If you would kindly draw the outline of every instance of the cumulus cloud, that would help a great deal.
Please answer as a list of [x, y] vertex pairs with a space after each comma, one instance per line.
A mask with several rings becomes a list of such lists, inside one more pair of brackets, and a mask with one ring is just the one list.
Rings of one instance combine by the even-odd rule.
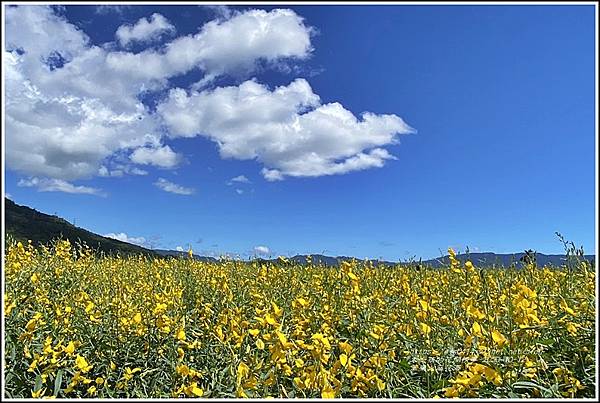
[[182, 252], [184, 251], [184, 248], [181, 246], [177, 246], [176, 249], [177, 251]]
[[229, 180], [230, 181], [226, 184], [231, 185], [232, 185], [236, 183], [243, 184], [249, 184], [252, 182], [244, 175], [239, 175]]
[[153, 184], [157, 187], [166, 192], [168, 192], [183, 195], [190, 195], [195, 193], [195, 189], [182, 186], [169, 181], [163, 178], [160, 178]]
[[95, 7], [95, 13], [104, 15], [114, 13], [120, 15], [121, 15], [133, 6], [127, 5], [98, 5], [96, 6]]
[[198, 7], [203, 7], [210, 10], [211, 11], [218, 17], [224, 19], [229, 19], [232, 15], [234, 11], [229, 7], [224, 5], [202, 5]]
[[108, 52], [103, 48], [91, 45], [88, 36], [46, 6], [20, 6], [6, 8], [6, 49], [4, 56], [6, 99], [6, 155], [8, 167], [27, 174], [65, 180], [72, 180], [97, 175], [103, 161], [117, 153], [146, 146], [158, 146], [162, 135], [158, 129], [158, 122], [137, 97], [141, 90], [151, 88], [151, 84], [117, 74], [108, 67], [105, 61]]
[[[74, 193], [91, 192], [93, 188], [71, 185], [70, 181], [96, 176], [115, 177], [148, 173], [134, 165], [152, 165], [164, 168], [175, 168], [183, 157], [165, 143], [171, 138], [204, 136], [216, 143], [222, 157], [260, 162], [264, 179], [272, 181], [293, 177], [330, 175], [383, 166], [386, 161], [394, 158], [385, 147], [395, 143], [398, 135], [413, 131], [399, 116], [365, 112], [358, 117], [338, 103], [323, 103], [304, 78], [273, 89], [250, 79], [240, 85], [203, 90], [217, 76], [249, 74], [261, 66], [275, 66], [283, 61], [309, 58], [312, 52], [311, 37], [315, 31], [290, 9], [227, 11], [222, 16], [199, 27], [197, 34], [178, 37], [158, 49], [147, 49], [141, 52], [111, 51], [111, 46], [94, 44], [84, 32], [48, 6], [19, 6], [6, 8], [6, 50], [4, 54], [6, 151], [7, 167], [32, 177], [56, 181], [41, 187], [70, 189]], [[172, 30], [168, 21], [157, 13], [147, 19], [142, 19], [132, 26], [122, 26], [116, 36], [124, 42], [142, 41]], [[202, 81], [189, 89], [173, 88], [155, 111], [142, 103], [143, 95], [169, 89], [170, 78], [196, 69], [205, 73]], [[184, 194], [194, 191], [161, 179], [155, 184], [164, 190]], [[99, 8], [97, 12], [119, 12], [119, 9]], [[116, 155], [121, 158], [118, 164], [113, 163]]]
[[119, 233], [111, 233], [105, 234], [102, 236], [109, 238], [115, 239], [120, 241], [129, 243], [144, 247], [146, 246], [147, 242], [145, 238], [143, 237], [132, 237], [127, 235], [126, 233], [121, 232]]
[[87, 194], [101, 196], [105, 196], [101, 189], [79, 185], [75, 185], [69, 182], [60, 179], [44, 178], [33, 177], [31, 178], [18, 180], [20, 181], [16, 184], [21, 187], [32, 187], [36, 188], [41, 192], [61, 192], [75, 194]]
[[117, 30], [115, 35], [121, 45], [126, 46], [133, 42], [149, 42], [157, 40], [166, 34], [171, 34], [175, 33], [176, 29], [165, 17], [158, 13], [154, 13], [148, 18], [141, 18], [133, 25], [121, 25]]
[[189, 137], [202, 136], [216, 142], [222, 157], [244, 160], [256, 160], [265, 165], [261, 173], [269, 181], [282, 180], [285, 176], [306, 177], [339, 174], [376, 167], [382, 167], [386, 160], [395, 159], [383, 146], [397, 143], [397, 135], [415, 131], [398, 116], [365, 112], [358, 118], [337, 102], [322, 104], [305, 79], [297, 79], [288, 85], [271, 89], [253, 80], [247, 81], [238, 86], [220, 87], [210, 91], [193, 91], [189, 93], [179, 88], [171, 90], [168, 97], [157, 109], [173, 137]]
[[275, 63], [285, 58], [305, 59], [312, 53], [311, 38], [312, 29], [304, 24], [303, 19], [290, 9], [276, 9], [268, 12], [264, 10], [250, 10], [240, 13], [225, 21], [214, 20], [204, 24], [198, 34], [179, 37], [168, 43], [163, 50], [146, 50], [140, 53], [118, 52], [107, 55], [107, 62], [111, 68], [136, 78], [151, 79], [162, 79], [198, 68], [206, 72], [204, 82], [225, 73], [238, 72], [249, 73], [255, 70], [258, 61], [263, 60], [268, 63]]
[[103, 177], [121, 177], [125, 174], [134, 175], [138, 175], [143, 176], [148, 174], [148, 172], [142, 169], [138, 168], [134, 166], [119, 164], [114, 164], [114, 167], [110, 169], [107, 166], [103, 165], [98, 169], [98, 176]]
[[[241, 69], [251, 70], [259, 58], [272, 61], [290, 57], [307, 57], [310, 52], [310, 28], [306, 27], [300, 17], [290, 10], [252, 10], [239, 14], [227, 21], [212, 21], [201, 27], [198, 34], [178, 37], [159, 51], [149, 50], [136, 54], [128, 52], [110, 52], [109, 47], [93, 45], [85, 33], [48, 6], [20, 6], [6, 8], [6, 50], [4, 57], [6, 98], [6, 154], [8, 167], [29, 175], [71, 180], [96, 176], [105, 161], [120, 152], [131, 153], [132, 160], [167, 167], [176, 166], [174, 151], [162, 144], [161, 122], [140, 100], [140, 94], [165, 89], [169, 77], [198, 68], [213, 76]], [[135, 36], [137, 32], [133, 27], [131, 33]]]
[[265, 256], [269, 254], [270, 253], [270, 249], [266, 246], [255, 246], [253, 249], [254, 253], [258, 255]]
[[237, 194], [241, 194], [240, 195], [244, 193], [243, 189], [236, 188], [235, 190]]
[[182, 158], [168, 146], [158, 147], [159, 148], [145, 147], [136, 149], [130, 156], [131, 161], [138, 164], [151, 165], [166, 168], [172, 168], [178, 165], [181, 159]]

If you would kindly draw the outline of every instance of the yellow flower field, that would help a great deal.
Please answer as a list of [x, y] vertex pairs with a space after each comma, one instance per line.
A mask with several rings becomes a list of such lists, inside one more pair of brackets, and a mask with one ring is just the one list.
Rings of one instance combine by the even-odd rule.
[[5, 392], [8, 397], [389, 397], [593, 397], [595, 389], [595, 270], [584, 262], [573, 268], [486, 269], [452, 259], [451, 266], [440, 270], [409, 267], [378, 267], [361, 263], [344, 263], [339, 267], [294, 264], [281, 257], [276, 265], [235, 261], [204, 263], [190, 259], [100, 256], [62, 240], [50, 248], [8, 242], [5, 262]]

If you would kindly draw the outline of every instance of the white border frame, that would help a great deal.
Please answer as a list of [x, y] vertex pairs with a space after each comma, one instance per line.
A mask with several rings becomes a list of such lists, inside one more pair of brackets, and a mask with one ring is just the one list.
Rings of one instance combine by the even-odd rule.
[[[282, 6], [305, 5], [398, 5], [499, 5], [595, 5], [595, 11], [595, 107], [595, 134], [595, 228], [596, 242], [599, 229], [598, 218], [599, 207], [598, 188], [598, 106], [598, 18], [599, 4], [594, 1], [497, 1], [455, 1], [408, 1], [404, 2], [398, 1], [268, 1], [261, 2], [241, 1], [210, 1], [206, 2], [180, 1], [142, 1], [138, 2], [126, 1], [121, 2], [109, 1], [88, 2], [84, 1], [64, 1], [48, 2], [34, 1], [30, 2], [20, 1], [2, 2], [1, 38], [5, 38], [5, 7], [12, 5], [122, 5], [233, 5], [266, 6], [275, 5]], [[2, 74], [1, 82], [2, 94], [2, 133], [1, 144], [2, 152], [1, 181], [2, 199], [1, 203], [2, 211], [1, 229], [3, 238], [1, 247], [2, 255], [2, 301], [1, 305], [2, 317], [2, 329], [4, 329], [4, 305], [5, 283], [4, 273], [5, 241], [5, 223], [4, 219], [5, 205], [4, 197], [5, 193], [5, 121], [4, 117], [5, 103], [5, 95], [4, 74]], [[2, 392], [2, 399], [18, 402], [33, 400], [29, 398], [4, 398], [4, 345], [4, 331], [2, 331], [1, 340], [2, 372], [1, 376]], [[487, 400], [514, 401], [555, 401], [560, 402], [572, 399], [546, 398], [524, 399], [471, 399], [459, 398], [452, 401]], [[598, 392], [599, 388], [598, 360], [599, 356], [598, 345], [596, 338], [595, 354], [596, 366], [595, 381], [596, 385], [595, 398], [581, 398], [577, 401], [596, 401], [600, 397]], [[427, 398], [423, 399], [387, 399], [365, 398], [343, 398], [348, 401], [412, 400], [427, 401], [439, 401], [440, 399]], [[244, 401], [277, 401], [296, 400], [325, 401], [330, 399], [313, 398], [309, 399], [287, 399], [283, 398], [267, 399], [259, 399], [251, 398]], [[144, 399], [120, 398], [124, 401], [164, 401], [181, 400], [176, 398], [150, 398]], [[100, 399], [88, 398], [74, 399], [66, 398], [57, 398], [53, 401], [97, 401]], [[200, 401], [237, 400], [235, 399], [207, 398], [189, 399], [184, 400]], [[599, 285], [597, 280], [595, 291], [595, 308], [598, 315], [598, 299]], [[598, 281], [598, 250], [595, 251], [595, 262], [596, 278]], [[598, 316], [596, 316], [595, 331], [598, 338]], [[2, 56], [5, 51], [5, 41], [2, 40]]]

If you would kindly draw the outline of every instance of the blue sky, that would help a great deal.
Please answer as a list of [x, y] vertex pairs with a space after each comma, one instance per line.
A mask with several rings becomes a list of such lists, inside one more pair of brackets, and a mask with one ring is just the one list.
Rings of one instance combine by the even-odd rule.
[[232, 255], [318, 253], [398, 260], [436, 257], [448, 247], [504, 253], [532, 248], [544, 253], [562, 253], [555, 230], [595, 254], [595, 137], [594, 6], [316, 6], [219, 8], [153, 5], [105, 8], [86, 6], [13, 8], [7, 9], [6, 51], [6, 191], [15, 202], [63, 217], [96, 233], [123, 237], [148, 246], [170, 249], [192, 246], [196, 253]]

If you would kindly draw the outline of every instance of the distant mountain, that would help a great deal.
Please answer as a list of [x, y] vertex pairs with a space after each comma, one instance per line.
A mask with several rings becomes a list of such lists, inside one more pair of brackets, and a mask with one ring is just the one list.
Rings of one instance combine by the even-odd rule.
[[84, 242], [90, 247], [108, 253], [119, 252], [125, 254], [144, 254], [155, 255], [153, 251], [142, 247], [114, 239], [101, 236], [76, 226], [57, 216], [45, 214], [29, 207], [16, 204], [12, 200], [5, 198], [5, 235], [12, 235], [16, 240], [25, 241], [30, 240], [35, 244], [46, 244], [58, 238], [68, 239], [73, 243], [80, 241]]
[[[31, 240], [36, 244], [40, 243], [47, 244], [52, 240], [59, 238], [68, 239], [72, 242], [82, 241], [92, 248], [108, 253], [137, 254], [141, 253], [153, 256], [174, 257], [187, 257], [187, 252], [170, 250], [152, 250], [96, 234], [76, 226], [57, 216], [45, 214], [29, 207], [16, 204], [12, 200], [5, 198], [5, 227], [7, 235], [12, 235], [15, 239], [23, 241]], [[488, 252], [490, 253], [474, 253], [457, 255], [457, 259], [462, 262], [470, 260], [477, 266], [487, 266], [508, 267], [512, 264], [520, 265], [520, 259], [525, 253], [499, 254]], [[307, 264], [309, 257], [313, 264], [328, 266], [337, 266], [343, 261], [355, 260], [359, 261], [363, 260], [345, 256], [332, 257], [320, 254], [313, 255], [298, 255], [288, 258], [292, 263]], [[536, 256], [538, 265], [542, 266], [547, 264], [557, 266], [564, 264], [565, 260], [565, 255], [546, 255], [538, 252]], [[441, 267], [449, 265], [449, 256], [444, 256], [439, 258], [420, 261], [421, 266]], [[212, 257], [193, 255], [194, 259], [206, 262], [217, 262], [220, 260]], [[372, 260], [373, 265], [384, 265], [389, 266], [399, 264], [399, 262]], [[585, 260], [594, 261], [595, 255], [585, 255]], [[255, 259], [259, 261], [276, 262], [278, 259]], [[412, 262], [403, 262], [407, 264]]]
[[[484, 266], [489, 267], [493, 266], [502, 267], [508, 267], [513, 264], [521, 265], [520, 260], [526, 253], [499, 254], [488, 252], [486, 253], [479, 253], [461, 254], [457, 255], [457, 259], [462, 262], [469, 260], [476, 266]], [[536, 261], [538, 266], [550, 265], [555, 266], [559, 266], [565, 263], [566, 259], [565, 255], [552, 254], [548, 255], [541, 253], [536, 253]], [[440, 267], [450, 265], [450, 260], [448, 255], [437, 259], [430, 259], [422, 263], [435, 267]], [[595, 255], [584, 255], [584, 258], [589, 261], [594, 261]]]
[[[503, 254], [489, 253], [480, 253], [460, 254], [455, 257], [463, 263], [470, 259], [475, 266], [486, 267], [508, 267], [512, 265], [521, 266], [522, 264], [520, 260], [526, 253]], [[343, 261], [355, 260], [360, 262], [364, 260], [351, 257], [343, 256], [334, 257], [317, 254], [314, 255], [296, 255], [287, 259], [300, 264], [306, 264], [310, 256], [312, 263], [327, 266], [337, 266]], [[370, 260], [375, 266], [380, 265], [391, 266], [399, 264], [419, 264], [436, 268], [450, 265], [450, 260], [447, 255], [439, 258], [410, 262], [394, 262], [382, 260]], [[536, 259], [538, 266], [550, 265], [559, 266], [565, 263], [565, 255], [548, 255], [537, 252]], [[585, 255], [584, 258], [589, 261], [594, 261], [595, 255]], [[274, 263], [277, 259], [268, 260]]]
[[[188, 256], [188, 252], [182, 251], [168, 250], [164, 250], [156, 249], [152, 251], [161, 256], [166, 257], [184, 257], [184, 258]], [[213, 257], [202, 256], [193, 254], [193, 258], [198, 261], [209, 262], [214, 263], [220, 261]]]

